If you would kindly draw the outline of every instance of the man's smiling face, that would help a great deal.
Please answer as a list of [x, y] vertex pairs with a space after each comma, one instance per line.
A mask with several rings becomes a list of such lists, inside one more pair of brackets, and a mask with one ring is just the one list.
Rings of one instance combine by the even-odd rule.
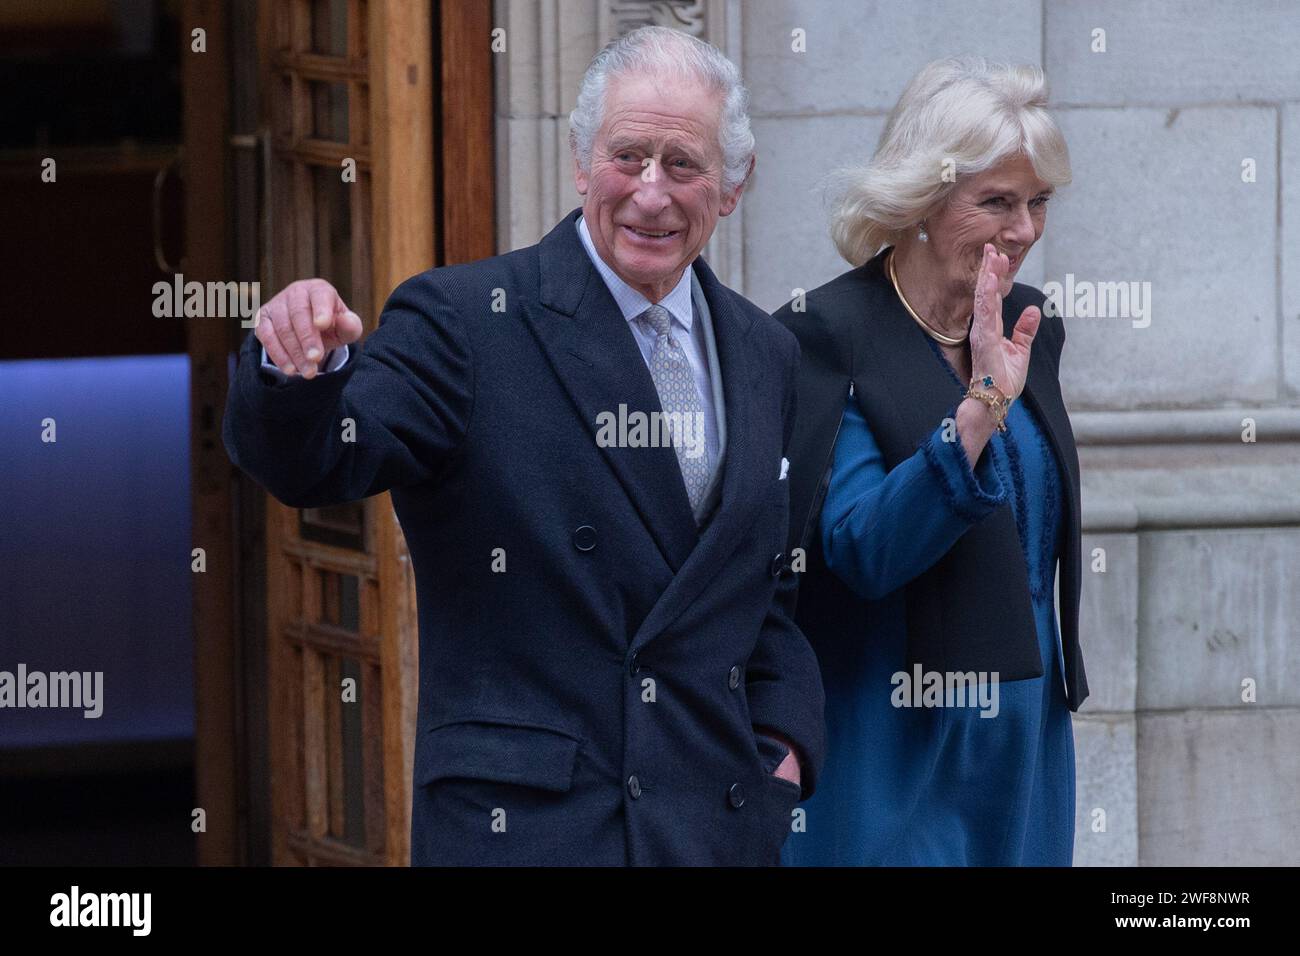
[[652, 302], [660, 301], [673, 287], [710, 238], [720, 216], [727, 215], [736, 207], [743, 185], [723, 193], [723, 154], [718, 136], [723, 96], [694, 79], [672, 75], [654, 76], [636, 73], [612, 76], [605, 93], [603, 121], [594, 141], [589, 170], [575, 163], [575, 183], [583, 198], [583, 215], [599, 256], [616, 274]]

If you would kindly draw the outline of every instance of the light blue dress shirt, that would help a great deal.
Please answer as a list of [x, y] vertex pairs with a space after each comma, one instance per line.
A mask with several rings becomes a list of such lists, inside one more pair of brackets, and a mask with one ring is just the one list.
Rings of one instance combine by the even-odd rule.
[[[343, 348], [330, 350], [319, 367], [319, 374], [335, 371], [347, 362], [350, 355], [350, 346], [344, 346]], [[270, 361], [264, 346], [263, 345], [261, 367], [275, 376], [278, 380], [286, 380], [290, 377], [284, 373]]]

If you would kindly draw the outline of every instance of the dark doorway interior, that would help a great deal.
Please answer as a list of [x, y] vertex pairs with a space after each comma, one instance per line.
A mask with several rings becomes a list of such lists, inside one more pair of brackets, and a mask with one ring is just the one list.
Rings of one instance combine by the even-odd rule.
[[[0, 603], [0, 671], [103, 672], [103, 709], [97, 718], [69, 709], [4, 710], [0, 717], [0, 864], [185, 864], [194, 862], [194, 714], [189, 501], [189, 371], [185, 330], [177, 321], [154, 319], [152, 286], [178, 267], [183, 229], [179, 163], [181, 129], [180, 0], [12, 0], [0, 6], [0, 175], [7, 227], [0, 231], [0, 262], [6, 263], [6, 332], [0, 339], [0, 440], [8, 450], [0, 476], [0, 577], [12, 591]], [[56, 423], [57, 441], [47, 440], [45, 418]]]

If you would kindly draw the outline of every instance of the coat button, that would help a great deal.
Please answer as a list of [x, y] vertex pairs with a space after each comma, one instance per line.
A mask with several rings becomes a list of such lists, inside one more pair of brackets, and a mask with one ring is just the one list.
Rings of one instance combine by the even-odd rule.
[[640, 671], [641, 667], [639, 663], [639, 657], [637, 652], [634, 652], [629, 659], [628, 665], [629, 667], [629, 671], [632, 675], [636, 675]]
[[730, 805], [734, 808], [739, 809], [744, 805], [745, 801], [744, 789], [740, 783], [733, 783], [728, 791], [728, 797]]
[[639, 781], [636, 775], [631, 775], [627, 782], [627, 788], [630, 795], [633, 799], [639, 799], [641, 792]]
[[741, 674], [738, 666], [733, 665], [730, 669], [728, 676], [728, 685], [731, 690], [735, 690], [739, 687]]
[[594, 527], [587, 525], [583, 525], [574, 530], [572, 537], [573, 544], [579, 550], [584, 552], [592, 550], [595, 546], [596, 542], [596, 537]]
[[783, 569], [784, 565], [784, 552], [778, 552], [772, 559], [770, 565], [770, 573], [772, 577], [778, 577]]

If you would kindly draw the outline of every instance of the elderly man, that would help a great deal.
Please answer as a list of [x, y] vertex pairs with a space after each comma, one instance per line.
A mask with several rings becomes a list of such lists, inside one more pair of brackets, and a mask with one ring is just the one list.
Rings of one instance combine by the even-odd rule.
[[[420, 685], [412, 822], [413, 864], [774, 864], [798, 800], [811, 794], [823, 751], [823, 691], [815, 656], [791, 618], [795, 581], [784, 553], [789, 503], [785, 451], [793, 423], [797, 344], [784, 327], [718, 281], [699, 255], [719, 220], [735, 209], [754, 162], [745, 93], [734, 65], [708, 44], [664, 28], [643, 28], [606, 47], [587, 70], [571, 121], [576, 186], [584, 201], [537, 245], [479, 262], [427, 271], [399, 285], [363, 344], [360, 321], [320, 279], [292, 284], [269, 303], [245, 346], [223, 427], [230, 457], [285, 504], [310, 508], [390, 491], [412, 555], [419, 595]], [[355, 420], [355, 442], [339, 440], [344, 418]]]

